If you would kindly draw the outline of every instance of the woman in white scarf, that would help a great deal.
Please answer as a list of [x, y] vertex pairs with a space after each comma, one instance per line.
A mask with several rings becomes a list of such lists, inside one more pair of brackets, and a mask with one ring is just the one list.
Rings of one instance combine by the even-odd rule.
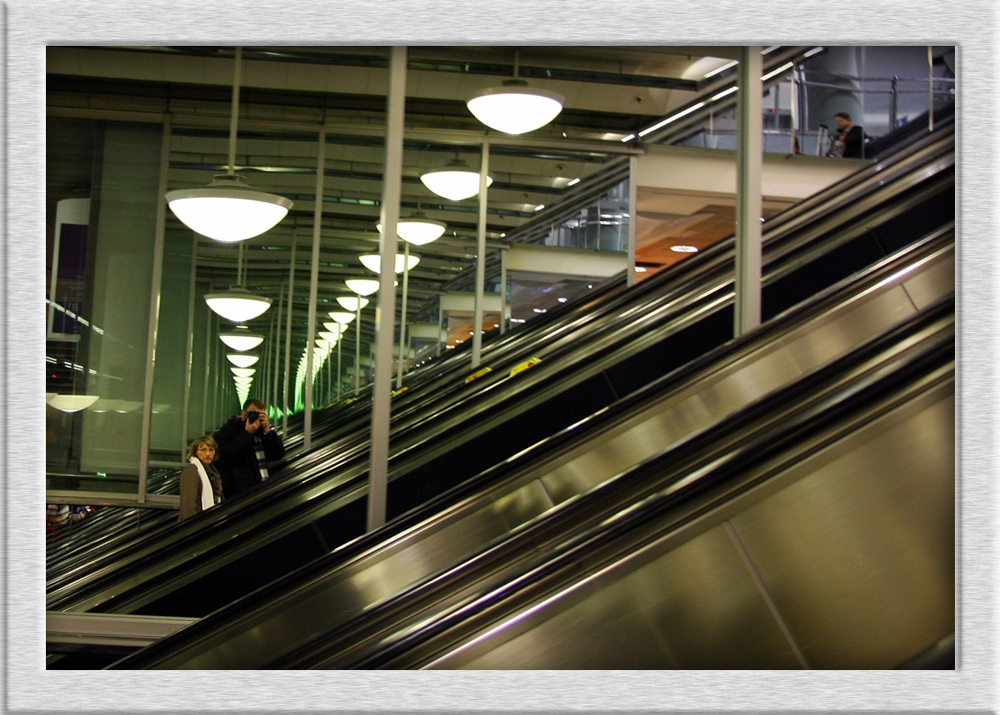
[[222, 484], [221, 475], [213, 464], [217, 454], [217, 444], [211, 436], [204, 436], [196, 439], [191, 445], [189, 451], [189, 464], [182, 473], [180, 479], [180, 508], [178, 520], [182, 521], [219, 503], [222, 497]]

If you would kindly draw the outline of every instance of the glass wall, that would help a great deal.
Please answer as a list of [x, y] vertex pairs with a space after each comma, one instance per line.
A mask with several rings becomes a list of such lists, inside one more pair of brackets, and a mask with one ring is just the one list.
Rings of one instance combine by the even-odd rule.
[[628, 183], [626, 179], [600, 194], [576, 210], [573, 216], [552, 227], [548, 233], [534, 242], [550, 246], [585, 248], [606, 251], [626, 252], [628, 248], [629, 215], [628, 196]]
[[160, 126], [56, 119], [47, 122], [47, 227], [49, 284], [49, 325], [46, 356], [48, 404], [47, 413], [47, 467], [48, 471], [134, 477], [138, 475], [149, 319], [150, 284], [152, 277], [162, 133]]

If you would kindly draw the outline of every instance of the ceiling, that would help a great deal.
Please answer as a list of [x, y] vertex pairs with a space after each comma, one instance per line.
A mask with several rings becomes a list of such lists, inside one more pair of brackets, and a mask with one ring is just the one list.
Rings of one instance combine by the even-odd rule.
[[[596, 196], [634, 148], [620, 141], [716, 86], [734, 70], [706, 80], [703, 75], [737, 57], [738, 47], [419, 47], [408, 48], [401, 216], [418, 209], [449, 226], [444, 238], [413, 250], [422, 260], [409, 274], [407, 321], [436, 317], [436, 298], [443, 290], [471, 287], [478, 227], [478, 198], [454, 202], [437, 197], [420, 183], [419, 174], [458, 156], [478, 169], [482, 140], [490, 141], [487, 223], [488, 289], [496, 283], [499, 250], [512, 241], [529, 239], [556, 219], [563, 208]], [[351, 295], [342, 282], [350, 277], [374, 277], [359, 263], [358, 254], [378, 251], [388, 80], [388, 48], [352, 46], [327, 47], [259, 46], [242, 48], [236, 169], [257, 189], [292, 198], [294, 209], [276, 228], [245, 243], [245, 285], [276, 300], [289, 274], [292, 243], [296, 244], [296, 287], [292, 335], [298, 352], [304, 347], [308, 322], [308, 286], [316, 201], [318, 130], [326, 128], [318, 297], [321, 320], [339, 296]], [[233, 47], [47, 47], [47, 110], [50, 122], [82, 119], [160, 123], [169, 112], [172, 126], [168, 189], [199, 187], [226, 170], [235, 63]], [[697, 197], [695, 215], [685, 214], [683, 192], [640, 194], [638, 210], [639, 262], [661, 263], [679, 257], [662, 253], [666, 241], [678, 237], [701, 247], [732, 232], [731, 197]], [[533, 86], [563, 94], [566, 108], [549, 126], [518, 138], [487, 130], [464, 106], [468, 95], [513, 76], [516, 71]], [[90, 156], [69, 138], [50, 136], [49, 172], [66, 178], [65, 186], [48, 185], [49, 201], [88, 192]], [[201, 237], [197, 249], [197, 278], [220, 289], [236, 282], [238, 248]], [[374, 310], [363, 313], [362, 342], [372, 339]], [[187, 230], [168, 212], [168, 228]], [[521, 285], [521, 300], [531, 301], [529, 286]], [[344, 347], [351, 351], [354, 331], [350, 330]], [[765, 216], [784, 207], [765, 206]], [[401, 290], [397, 290], [397, 317], [401, 308]]]

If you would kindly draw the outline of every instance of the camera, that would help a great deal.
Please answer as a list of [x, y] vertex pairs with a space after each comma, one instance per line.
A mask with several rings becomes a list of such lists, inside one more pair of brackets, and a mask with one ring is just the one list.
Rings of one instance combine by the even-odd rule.
[[260, 415], [260, 413], [256, 410], [250, 410], [246, 412], [246, 421], [249, 423], [253, 423], [257, 421]]

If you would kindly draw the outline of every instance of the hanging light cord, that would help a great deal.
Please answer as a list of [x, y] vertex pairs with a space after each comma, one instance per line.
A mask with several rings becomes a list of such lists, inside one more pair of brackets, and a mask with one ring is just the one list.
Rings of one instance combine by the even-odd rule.
[[238, 118], [242, 56], [242, 47], [235, 47], [234, 81], [233, 86], [229, 144], [228, 165], [227, 169], [229, 175], [235, 175], [235, 160]]

